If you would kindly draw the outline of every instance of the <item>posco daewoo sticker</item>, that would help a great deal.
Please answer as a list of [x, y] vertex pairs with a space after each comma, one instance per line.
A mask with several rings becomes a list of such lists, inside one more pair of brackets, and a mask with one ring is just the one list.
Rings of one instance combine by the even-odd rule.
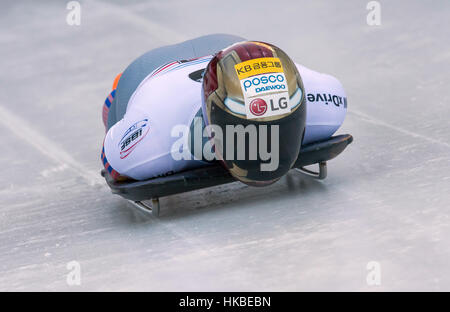
[[249, 97], [276, 92], [288, 92], [288, 87], [284, 73], [273, 73], [271, 74], [263, 74], [254, 76], [244, 79], [240, 80], [242, 90], [244, 94], [244, 97]]

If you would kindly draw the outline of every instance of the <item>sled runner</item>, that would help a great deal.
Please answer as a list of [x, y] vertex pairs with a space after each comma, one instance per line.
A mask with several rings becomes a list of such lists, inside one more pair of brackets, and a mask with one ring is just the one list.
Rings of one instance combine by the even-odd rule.
[[[212, 165], [187, 171], [181, 172], [168, 176], [154, 178], [142, 181], [124, 181], [122, 182], [114, 181], [107, 171], [102, 170], [101, 173], [113, 193], [119, 195], [128, 200], [134, 205], [139, 208], [147, 211], [151, 211], [154, 216], [159, 216], [159, 198], [176, 194], [229, 183], [236, 181], [227, 170], [222, 167], [219, 163], [213, 163]], [[353, 137], [348, 134], [331, 137], [332, 138], [324, 141], [312, 143], [302, 146], [299, 156], [293, 167], [297, 171], [317, 179], [324, 179], [327, 174], [327, 161], [336, 157], [353, 141]], [[307, 165], [319, 164], [319, 171], [315, 172], [305, 168]], [[149, 200], [152, 202], [151, 206], [143, 202]]]

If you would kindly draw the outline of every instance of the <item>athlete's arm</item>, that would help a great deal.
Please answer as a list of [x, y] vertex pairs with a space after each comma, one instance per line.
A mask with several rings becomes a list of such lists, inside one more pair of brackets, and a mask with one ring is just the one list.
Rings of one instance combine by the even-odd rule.
[[[188, 61], [173, 62], [171, 66], [163, 66], [156, 70], [157, 74], [151, 74], [145, 78], [130, 98], [124, 118], [110, 128], [105, 138], [102, 158], [106, 168], [125, 176], [138, 180], [161, 176], [204, 165], [204, 163], [191, 157], [180, 159], [175, 159], [172, 154], [173, 150], [177, 146], [175, 142], [181, 138], [172, 136], [173, 130], [180, 126], [188, 130], [195, 116], [201, 107], [201, 85], [196, 74], [201, 71], [209, 61], [211, 57], [207, 57]], [[187, 152], [180, 154], [191, 156], [188, 144], [183, 144], [183, 149]]]

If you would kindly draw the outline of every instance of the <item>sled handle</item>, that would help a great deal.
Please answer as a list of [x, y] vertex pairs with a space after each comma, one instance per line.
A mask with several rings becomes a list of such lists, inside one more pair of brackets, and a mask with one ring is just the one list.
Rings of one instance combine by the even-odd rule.
[[133, 206], [145, 211], [146, 212], [151, 212], [154, 217], [159, 217], [160, 208], [159, 199], [160, 198], [155, 198], [151, 199], [152, 203], [151, 207], [142, 201], [135, 201], [129, 200], [129, 201]]
[[313, 178], [321, 180], [325, 179], [327, 176], [327, 162], [325, 161], [323, 161], [318, 163], [319, 167], [319, 172], [315, 172], [311, 170], [304, 168], [306, 167], [294, 168], [298, 171]]

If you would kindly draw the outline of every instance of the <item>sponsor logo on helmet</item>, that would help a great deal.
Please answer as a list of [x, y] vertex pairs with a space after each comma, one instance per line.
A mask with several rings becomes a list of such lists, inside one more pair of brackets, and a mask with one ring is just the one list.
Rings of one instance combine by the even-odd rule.
[[263, 100], [264, 99], [258, 98], [251, 101], [250, 104], [249, 108], [252, 114], [256, 116], [262, 116], [267, 110], [267, 103]]
[[[245, 78], [240, 80], [241, 87], [244, 98], [246, 115], [248, 119], [260, 118], [286, 114], [290, 112], [291, 108], [287, 82], [284, 73], [280, 72], [281, 73], [274, 73], [262, 74]], [[255, 108], [253, 103], [257, 98], [260, 104], [262, 100], [266, 104], [266, 108], [263, 112]]]
[[242, 89], [246, 95], [253, 96], [263, 92], [278, 91], [283, 90], [287, 91], [287, 86], [286, 79], [283, 73], [276, 74], [265, 74], [256, 76], [241, 80]]
[[120, 141], [118, 145], [120, 149], [120, 158], [123, 159], [129, 156], [131, 153], [147, 134], [149, 130], [148, 123], [148, 118], [143, 120], [139, 121], [134, 124], [126, 130]]
[[252, 76], [266, 73], [270, 73], [283, 72], [282, 64], [279, 58], [273, 57], [266, 57], [262, 58], [259, 58], [246, 61], [235, 65], [235, 69], [239, 79], [244, 79]]

